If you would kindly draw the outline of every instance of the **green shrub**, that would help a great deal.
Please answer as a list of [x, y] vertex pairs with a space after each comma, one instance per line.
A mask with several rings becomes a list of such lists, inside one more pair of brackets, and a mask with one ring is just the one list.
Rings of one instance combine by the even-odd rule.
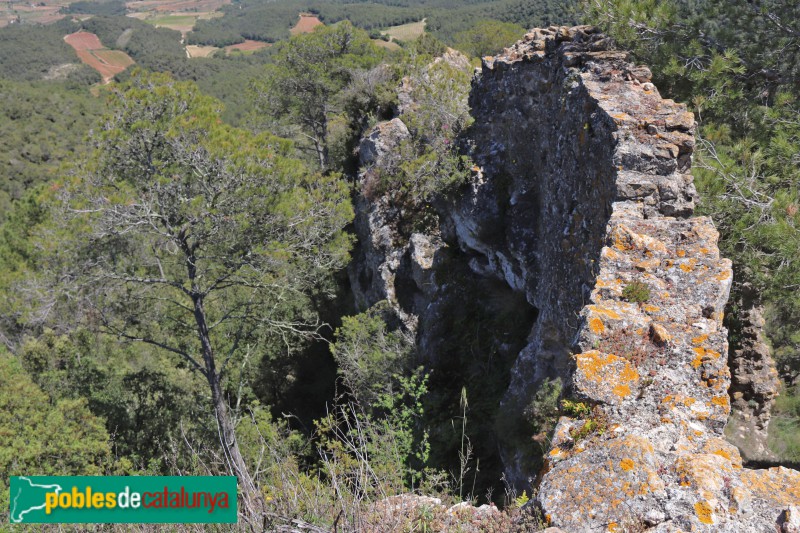
[[647, 284], [639, 281], [632, 281], [623, 288], [622, 297], [627, 301], [633, 303], [642, 303], [648, 301], [651, 295], [650, 289]]
[[591, 413], [591, 407], [587, 404], [583, 402], [578, 402], [565, 399], [561, 403], [562, 411], [564, 414], [573, 418], [583, 418], [588, 417]]
[[558, 401], [562, 391], [562, 382], [558, 379], [546, 379], [538, 389], [530, 403], [525, 409], [523, 413], [525, 418], [531, 425], [535, 434], [541, 435], [549, 432], [554, 428], [558, 417], [559, 405]]

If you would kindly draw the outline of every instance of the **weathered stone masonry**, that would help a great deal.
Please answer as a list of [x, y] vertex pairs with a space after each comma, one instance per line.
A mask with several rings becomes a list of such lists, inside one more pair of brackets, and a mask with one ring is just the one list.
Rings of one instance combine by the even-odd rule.
[[[434, 351], [430, 321], [440, 293], [430, 272], [436, 268], [437, 252], [447, 246], [458, 247], [475, 274], [500, 280], [521, 294], [536, 311], [528, 341], [516, 359], [502, 409], [519, 417], [543, 379], [559, 378], [568, 384], [569, 394], [595, 406], [590, 422], [564, 417], [559, 421], [535, 502], [552, 524], [578, 531], [628, 530], [646, 526], [655, 531], [789, 531], [800, 522], [800, 473], [784, 469], [744, 470], [738, 450], [722, 437], [730, 411], [726, 332], [721, 319], [732, 281], [731, 262], [719, 257], [718, 234], [709, 218], [692, 216], [695, 198], [690, 170], [695, 120], [683, 105], [661, 99], [647, 68], [630, 65], [626, 53], [610, 50], [609, 41], [590, 27], [537, 29], [497, 57], [487, 58], [473, 82], [470, 102], [476, 121], [469, 134], [472, 156], [479, 169], [465, 192], [439, 211], [443, 227], [430, 235], [415, 234], [399, 247], [391, 233], [392, 208], [384, 199], [360, 204], [361, 260], [351, 277], [364, 305], [388, 297], [412, 326], [420, 328], [420, 346]], [[504, 466], [509, 478], [521, 487], [538, 476], [530, 467], [526, 446], [499, 435]], [[368, 151], [370, 164], [380, 164], [381, 151], [391, 150], [393, 139], [405, 136], [401, 118], [376, 129]], [[643, 303], [626, 302], [621, 293], [630, 282], [646, 283], [651, 296]], [[400, 306], [403, 277], [415, 287], [415, 304]]]

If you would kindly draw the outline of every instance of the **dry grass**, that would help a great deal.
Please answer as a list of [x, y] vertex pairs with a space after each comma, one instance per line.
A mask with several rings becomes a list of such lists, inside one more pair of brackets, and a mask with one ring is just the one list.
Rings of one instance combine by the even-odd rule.
[[234, 52], [246, 53], [250, 53], [272, 46], [272, 44], [266, 42], [251, 40], [246, 40], [242, 43], [231, 45], [224, 47], [227, 55], [229, 55]]
[[208, 57], [219, 49], [219, 48], [212, 46], [186, 45], [186, 50], [190, 58], [204, 58]]
[[387, 42], [380, 39], [372, 39], [373, 44], [380, 47], [393, 51], [401, 49], [400, 45], [395, 42], [391, 41]]
[[411, 41], [416, 39], [423, 35], [425, 31], [426, 23], [425, 18], [421, 21], [390, 27], [383, 31], [381, 33], [390, 36], [393, 40], [404, 41]]

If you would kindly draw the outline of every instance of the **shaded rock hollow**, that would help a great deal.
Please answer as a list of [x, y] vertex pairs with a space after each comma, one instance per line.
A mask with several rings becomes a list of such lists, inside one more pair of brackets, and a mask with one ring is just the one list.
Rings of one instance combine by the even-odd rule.
[[[469, 272], [467, 284], [487, 286], [486, 299], [520, 297], [515, 327], [528, 333], [504, 343], [498, 330], [496, 348], [511, 356], [506, 389], [497, 412], [496, 444], [506, 478], [520, 488], [538, 484], [536, 502], [550, 524], [575, 530], [627, 530], [645, 526], [657, 531], [773, 531], [797, 515], [800, 504], [800, 473], [789, 469], [744, 470], [738, 450], [723, 438], [730, 410], [727, 332], [721, 323], [732, 280], [731, 262], [719, 257], [718, 234], [709, 218], [693, 216], [695, 193], [690, 172], [695, 123], [685, 106], [661, 98], [646, 67], [631, 65], [625, 52], [611, 50], [609, 41], [591, 27], [535, 29], [499, 56], [485, 59], [473, 82], [470, 103], [475, 123], [466, 136], [476, 170], [469, 184], [451, 198], [436, 202], [440, 223], [437, 229], [405, 235], [397, 224], [404, 214], [386, 197], [360, 197], [356, 225], [361, 245], [350, 275], [358, 303], [365, 307], [387, 298], [409, 328], [416, 331], [419, 351], [429, 362], [438, 360], [445, 344], [458, 341], [440, 328], [445, 314], [464, 298], [472, 297], [441, 273], [457, 264]], [[552, 378], [563, 381], [566, 394], [594, 407], [590, 416], [559, 419], [541, 472], [538, 448], [525, 433], [524, 413], [540, 386]], [[372, 130], [361, 147], [363, 169], [379, 165], [408, 134], [401, 116]], [[647, 286], [645, 302], [626, 301], [625, 288], [635, 283]]]

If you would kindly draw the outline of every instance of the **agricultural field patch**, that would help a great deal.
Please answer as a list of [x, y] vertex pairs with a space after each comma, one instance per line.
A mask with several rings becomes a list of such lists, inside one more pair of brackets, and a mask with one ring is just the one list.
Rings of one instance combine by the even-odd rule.
[[12, 24], [23, 24], [30, 23], [49, 24], [58, 21], [66, 16], [58, 11], [63, 7], [71, 3], [67, 0], [47, 0], [34, 2], [28, 1], [12, 0], [0, 4], [0, 27], [4, 27]]
[[104, 83], [109, 83], [114, 76], [135, 63], [125, 52], [106, 49], [96, 35], [85, 31], [81, 31], [63, 37], [65, 41], [74, 48], [81, 61], [96, 70], [102, 76]]
[[100, 50], [104, 47], [97, 36], [95, 34], [83, 31], [81, 31], [65, 36], [64, 40], [77, 51], [86, 50]]
[[130, 12], [135, 13], [184, 14], [182, 15], [195, 14], [199, 16], [215, 12], [224, 5], [230, 4], [232, 0], [135, 0], [126, 3], [126, 7]]
[[219, 48], [212, 46], [190, 45], [186, 46], [187, 55], [191, 58], [205, 58], [210, 56], [215, 52], [219, 50]]
[[426, 20], [424, 19], [417, 22], [394, 26], [387, 28], [380, 33], [390, 36], [392, 40], [403, 41], [411, 41], [418, 38], [424, 34], [426, 26]]
[[229, 55], [233, 52], [251, 53], [255, 51], [269, 47], [272, 44], [261, 41], [249, 40], [245, 40], [244, 42], [224, 47], [225, 52]]
[[291, 35], [295, 35], [304, 33], [308, 33], [312, 31], [317, 27], [324, 24], [317, 16], [303, 13], [299, 15], [299, 19], [297, 23], [290, 31]]
[[400, 45], [393, 41], [385, 41], [381, 39], [372, 39], [373, 44], [379, 47], [384, 48], [388, 50], [393, 51], [401, 49]]

